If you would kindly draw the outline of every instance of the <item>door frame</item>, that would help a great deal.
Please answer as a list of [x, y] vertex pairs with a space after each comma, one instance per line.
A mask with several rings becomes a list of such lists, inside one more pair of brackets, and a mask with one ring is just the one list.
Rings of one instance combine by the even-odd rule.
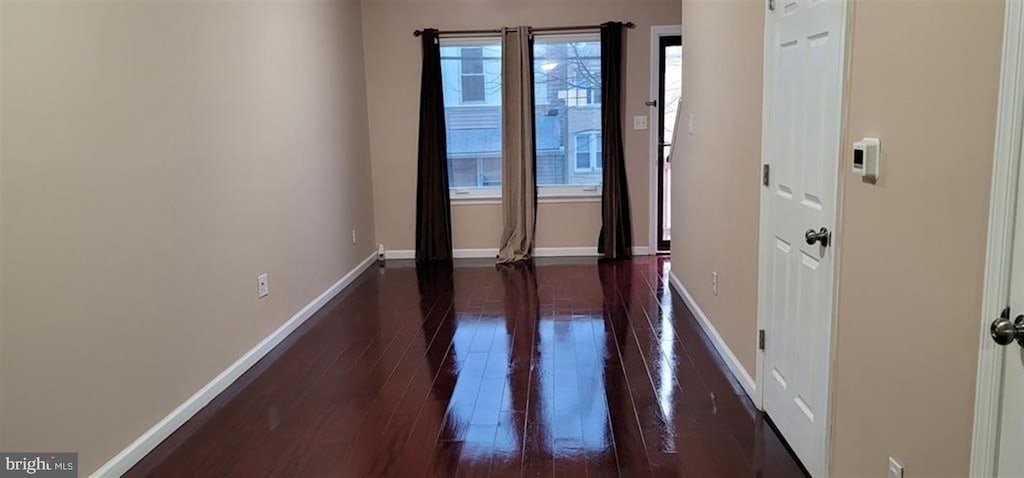
[[970, 476], [995, 476], [998, 447], [999, 421], [1004, 361], [1003, 348], [996, 345], [990, 337], [989, 326], [1009, 302], [1011, 262], [1020, 178], [1021, 148], [1024, 137], [1024, 62], [1024, 3], [1008, 0], [1005, 9], [1004, 32], [999, 89], [984, 280], [979, 326], [979, 349], [971, 453]]
[[[658, 152], [658, 132], [661, 127], [661, 119], [658, 114], [658, 107], [650, 107], [649, 122], [649, 198], [649, 247], [652, 255], [656, 255], [658, 251], [658, 240], [660, 233], [658, 226], [659, 200], [658, 195], [659, 189]], [[660, 25], [651, 27], [650, 68], [650, 94], [649, 99], [659, 99], [660, 89], [659, 67], [660, 63], [660, 38], [666, 36], [682, 36], [682, 25]]]
[[[832, 228], [832, 244], [834, 257], [832, 302], [829, 315], [830, 327], [829, 363], [827, 369], [827, 388], [824, 413], [825, 419], [825, 442], [822, 468], [826, 477], [830, 474], [835, 376], [835, 361], [839, 282], [843, 239], [842, 230], [843, 177], [845, 173], [844, 156], [847, 140], [846, 136], [850, 55], [851, 44], [849, 40], [852, 20], [852, 0], [836, 0], [842, 2], [842, 31], [839, 36], [842, 70], [840, 74], [841, 87], [836, 157], [837, 167], [833, 180], [835, 189], [834, 218], [835, 223]], [[760, 330], [765, 330], [770, 347], [771, 340], [767, 308], [768, 289], [767, 261], [771, 253], [767, 245], [769, 218], [761, 182], [762, 166], [771, 163], [765, 139], [769, 135], [770, 100], [774, 95], [772, 69], [773, 64], [772, 43], [775, 34], [772, 6], [781, 3], [773, 0], [764, 0], [764, 27], [763, 50], [761, 154], [759, 167], [756, 172], [758, 183], [760, 204], [758, 242], [758, 291], [756, 325], [753, 340], [756, 349], [755, 396], [751, 397], [758, 409], [764, 412], [765, 351], [757, 348]]]

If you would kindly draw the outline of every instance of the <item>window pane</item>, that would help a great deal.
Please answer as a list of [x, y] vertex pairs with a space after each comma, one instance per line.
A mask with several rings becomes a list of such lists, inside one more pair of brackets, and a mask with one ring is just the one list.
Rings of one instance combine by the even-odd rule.
[[476, 158], [449, 158], [449, 182], [451, 187], [464, 187], [475, 186], [477, 181]]
[[576, 170], [588, 170], [591, 168], [590, 161], [590, 139], [588, 134], [580, 134], [576, 136], [575, 152], [576, 156]]
[[583, 152], [589, 154], [590, 146], [590, 135], [586, 134], [580, 134], [576, 136], [576, 146], [577, 152]]
[[534, 51], [537, 165], [538, 185], [596, 185], [602, 182], [600, 170], [595, 168], [598, 160], [593, 138], [600, 138], [601, 124], [600, 90], [601, 82], [600, 44], [599, 35], [587, 35], [536, 37]]
[[589, 171], [590, 167], [590, 157], [588, 153], [584, 153], [576, 152], [576, 170], [584, 172]]
[[461, 70], [463, 74], [478, 74], [483, 73], [483, 49], [476, 47], [474, 48], [461, 48]]
[[[664, 117], [662, 118], [662, 122], [664, 130], [664, 137], [667, 142], [671, 142], [674, 137], [674, 130], [678, 104], [681, 95], [682, 67], [681, 59], [682, 53], [681, 46], [670, 46], [665, 48], [665, 73], [663, 78], [665, 91]], [[665, 148], [665, 152], [666, 158], [670, 153], [669, 148]]]
[[444, 94], [450, 187], [465, 188], [501, 186], [501, 53], [500, 38], [482, 40], [441, 40], [441, 63]]
[[462, 100], [464, 103], [469, 102], [481, 102], [485, 100], [485, 77], [482, 75], [462, 75]]
[[480, 185], [485, 186], [501, 186], [501, 161], [500, 157], [496, 158], [484, 158], [480, 162]]

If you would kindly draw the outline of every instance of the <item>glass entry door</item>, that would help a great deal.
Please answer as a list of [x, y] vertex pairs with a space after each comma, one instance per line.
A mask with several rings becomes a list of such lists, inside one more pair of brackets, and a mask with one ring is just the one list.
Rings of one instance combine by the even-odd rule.
[[666, 252], [670, 251], [671, 231], [671, 193], [670, 189], [671, 179], [671, 166], [669, 160], [672, 146], [671, 142], [676, 125], [677, 113], [681, 96], [682, 68], [682, 57], [681, 35], [659, 37], [659, 95], [657, 104], [660, 127], [658, 133], [658, 183], [657, 246], [658, 252]]

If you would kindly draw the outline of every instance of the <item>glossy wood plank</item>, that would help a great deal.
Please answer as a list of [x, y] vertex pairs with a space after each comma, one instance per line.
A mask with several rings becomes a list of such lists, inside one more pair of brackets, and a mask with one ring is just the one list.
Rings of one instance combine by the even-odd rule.
[[294, 476], [308, 477], [421, 476], [534, 476], [797, 477], [806, 475], [772, 426], [743, 393], [738, 381], [731, 376], [690, 312], [668, 286], [668, 259], [646, 257], [603, 264], [591, 259], [538, 259], [536, 264], [501, 266], [475, 260], [421, 267], [397, 260], [370, 270], [137, 465], [125, 476], [213, 477]]

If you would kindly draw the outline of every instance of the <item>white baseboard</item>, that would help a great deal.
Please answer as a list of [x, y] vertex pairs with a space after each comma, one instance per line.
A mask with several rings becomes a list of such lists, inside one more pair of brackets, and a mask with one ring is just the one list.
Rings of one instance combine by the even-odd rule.
[[159, 422], [89, 476], [95, 478], [118, 477], [125, 473], [158, 445], [223, 391], [322, 307], [353, 282], [356, 278], [376, 261], [377, 254], [375, 252], [332, 285], [319, 296], [300, 310], [281, 326], [251, 349]]
[[[534, 250], [534, 257], [595, 257], [599, 255], [596, 246], [592, 247], [539, 247]], [[453, 249], [453, 255], [455, 259], [468, 258], [494, 258], [497, 254], [497, 248], [474, 248], [470, 249]], [[389, 260], [408, 259], [415, 259], [415, 250], [385, 250], [385, 258]], [[650, 255], [650, 247], [633, 247], [633, 256]]]
[[386, 249], [384, 254], [386, 260], [396, 260], [411, 259], [415, 259], [415, 250], [394, 250]]
[[710, 320], [683, 285], [674, 271], [669, 271], [670, 282], [680, 295], [686, 305], [694, 314], [705, 333], [709, 336], [715, 348], [724, 359], [729, 369], [739, 382], [749, 397], [756, 403], [756, 382], [746, 370], [716, 329]]

